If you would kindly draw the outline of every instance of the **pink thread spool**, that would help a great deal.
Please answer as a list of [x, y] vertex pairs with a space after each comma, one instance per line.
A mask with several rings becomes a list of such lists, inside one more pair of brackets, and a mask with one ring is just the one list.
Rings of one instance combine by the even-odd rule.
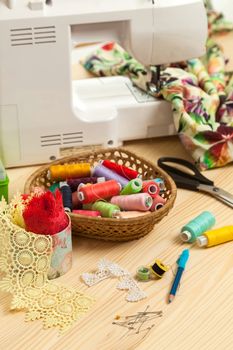
[[153, 199], [152, 198], [149, 194], [145, 193], [138, 193], [136, 194], [126, 195], [116, 196], [112, 197], [110, 202], [118, 206], [123, 210], [132, 211], [149, 211], [153, 203]]
[[166, 200], [159, 195], [157, 195], [154, 199], [153, 197], [153, 202], [151, 207], [150, 210], [153, 211], [159, 210], [159, 209], [165, 205], [166, 201]]
[[154, 198], [155, 197], [159, 194], [160, 190], [159, 185], [152, 180], [150, 181], [143, 181], [142, 190], [142, 192], [147, 193], [152, 197]]
[[122, 219], [126, 219], [133, 218], [141, 216], [150, 215], [150, 212], [148, 211], [144, 212], [140, 211], [121, 211], [119, 214], [119, 218]]
[[85, 210], [73, 210], [72, 213], [86, 216], [97, 217], [101, 217], [101, 213], [99, 211]]

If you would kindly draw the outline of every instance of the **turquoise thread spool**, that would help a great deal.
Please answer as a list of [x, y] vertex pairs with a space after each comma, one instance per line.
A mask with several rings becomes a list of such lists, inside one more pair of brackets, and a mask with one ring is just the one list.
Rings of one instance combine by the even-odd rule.
[[215, 223], [215, 218], [214, 216], [211, 212], [207, 211], [202, 212], [202, 213], [192, 220], [181, 229], [180, 237], [183, 242], [187, 242], [192, 243], [196, 241], [197, 237], [201, 235], [206, 231], [210, 229]]

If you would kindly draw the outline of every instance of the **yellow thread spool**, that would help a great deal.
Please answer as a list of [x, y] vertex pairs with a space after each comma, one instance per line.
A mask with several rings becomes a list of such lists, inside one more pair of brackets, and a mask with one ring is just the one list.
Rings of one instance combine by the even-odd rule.
[[205, 233], [197, 238], [197, 244], [201, 247], [209, 247], [218, 245], [223, 243], [228, 242], [233, 240], [233, 226], [226, 226], [219, 229], [217, 229], [205, 232]]
[[51, 180], [59, 181], [61, 180], [65, 180], [69, 178], [73, 178], [90, 177], [91, 175], [91, 165], [88, 163], [79, 163], [75, 164], [54, 165], [50, 166], [48, 175]]
[[150, 266], [151, 273], [152, 272], [156, 277], [161, 278], [164, 274], [164, 273], [168, 271], [169, 267], [165, 265], [164, 265], [162, 261], [158, 259], [156, 259], [153, 265]]

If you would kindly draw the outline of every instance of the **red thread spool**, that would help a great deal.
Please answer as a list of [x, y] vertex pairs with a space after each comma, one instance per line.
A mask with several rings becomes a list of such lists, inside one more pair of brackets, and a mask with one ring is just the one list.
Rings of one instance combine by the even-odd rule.
[[154, 211], [158, 210], [165, 205], [166, 201], [166, 200], [159, 195], [158, 195], [154, 198], [153, 199], [153, 203], [150, 209], [150, 211]]
[[139, 175], [139, 173], [137, 171], [122, 165], [120, 165], [116, 163], [112, 162], [108, 160], [104, 160], [102, 161], [102, 165], [103, 165], [109, 169], [110, 169], [113, 171], [129, 180], [137, 178]]
[[78, 192], [78, 199], [84, 204], [95, 202], [95, 201], [109, 198], [115, 196], [119, 194], [121, 190], [121, 185], [115, 180], [110, 180], [103, 183], [98, 183], [91, 185], [81, 187]]
[[159, 196], [160, 190], [160, 188], [158, 184], [153, 181], [143, 181], [142, 190], [142, 192], [147, 193], [153, 198], [155, 198], [158, 194]]
[[72, 193], [72, 204], [74, 209], [80, 209], [82, 208], [82, 204], [78, 198], [78, 192], [76, 191]]

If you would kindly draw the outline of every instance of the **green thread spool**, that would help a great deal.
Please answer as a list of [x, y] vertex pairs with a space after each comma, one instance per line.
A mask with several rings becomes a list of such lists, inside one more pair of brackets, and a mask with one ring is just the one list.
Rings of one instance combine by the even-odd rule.
[[117, 218], [119, 217], [120, 209], [118, 206], [107, 202], [102, 201], [98, 201], [94, 203], [93, 203], [91, 207], [92, 210], [100, 211], [102, 217], [113, 218]]
[[141, 281], [149, 281], [150, 279], [150, 269], [144, 266], [140, 266], [137, 270], [136, 275], [137, 279]]
[[120, 193], [122, 195], [126, 195], [139, 193], [142, 189], [142, 180], [139, 178], [129, 181], [129, 182], [122, 190]]
[[59, 183], [56, 183], [52, 184], [49, 188], [49, 189], [53, 194], [57, 188], [58, 190], [59, 188]]
[[192, 243], [201, 235], [206, 231], [210, 229], [215, 223], [215, 218], [214, 216], [211, 212], [207, 211], [202, 212], [202, 213], [192, 220], [181, 229], [180, 237], [182, 241]]

